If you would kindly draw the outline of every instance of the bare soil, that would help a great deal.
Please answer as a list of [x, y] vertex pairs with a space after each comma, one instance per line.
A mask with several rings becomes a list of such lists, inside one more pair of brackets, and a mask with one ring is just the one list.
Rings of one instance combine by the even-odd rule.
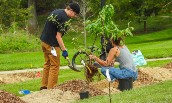
[[9, 93], [5, 91], [1, 91], [0, 89], [0, 103], [24, 103], [26, 102], [20, 99], [20, 98], [13, 94]]
[[[23, 103], [25, 102], [30, 103], [69, 103], [76, 100], [80, 99], [79, 93], [85, 91], [89, 91], [89, 96], [105, 95], [109, 93], [109, 82], [105, 79], [97, 82], [93, 82], [88, 84], [86, 81], [82, 80], [73, 80], [67, 81], [55, 87], [54, 89], [48, 90], [37, 91], [24, 96], [20, 98], [10, 93], [3, 91], [0, 90], [0, 103], [6, 103], [5, 100], [13, 100], [13, 103]], [[167, 80], [171, 80], [172, 78], [172, 62], [163, 67], [163, 68], [158, 67], [150, 68], [139, 68], [139, 73], [137, 81], [136, 80], [133, 84], [133, 89], [136, 88], [147, 85], [151, 85], [152, 83], [156, 83]], [[27, 72], [25, 73], [5, 74], [1, 74], [0, 77], [0, 84], [4, 84], [13, 83], [30, 80], [31, 79], [39, 78], [41, 75], [40, 76], [39, 72]], [[118, 81], [114, 81], [116, 82], [110, 83], [111, 87], [110, 89], [112, 94], [122, 92], [117, 89], [118, 85]]]

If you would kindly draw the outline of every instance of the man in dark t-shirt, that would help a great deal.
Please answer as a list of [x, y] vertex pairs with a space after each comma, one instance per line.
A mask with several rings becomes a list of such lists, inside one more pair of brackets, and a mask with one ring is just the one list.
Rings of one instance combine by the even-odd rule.
[[75, 16], [80, 13], [80, 6], [76, 3], [71, 3], [65, 8], [67, 9], [57, 9], [53, 11], [52, 12], [48, 17], [43, 30], [42, 34], [40, 38], [41, 40], [41, 44], [44, 55], [45, 61], [43, 70], [43, 74], [42, 79], [41, 86], [40, 90], [45, 89], [52, 89], [57, 83], [58, 79], [58, 75], [60, 64], [60, 48], [62, 51], [62, 55], [64, 58], [68, 57], [68, 53], [67, 51], [64, 43], [62, 37], [65, 34], [66, 30], [66, 22], [71, 18], [77, 17]]

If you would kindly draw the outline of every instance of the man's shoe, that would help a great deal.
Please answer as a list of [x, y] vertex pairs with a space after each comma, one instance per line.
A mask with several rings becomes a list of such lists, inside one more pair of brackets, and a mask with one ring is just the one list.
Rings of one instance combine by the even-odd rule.
[[47, 87], [43, 86], [44, 87], [40, 87], [40, 90], [47, 89]]

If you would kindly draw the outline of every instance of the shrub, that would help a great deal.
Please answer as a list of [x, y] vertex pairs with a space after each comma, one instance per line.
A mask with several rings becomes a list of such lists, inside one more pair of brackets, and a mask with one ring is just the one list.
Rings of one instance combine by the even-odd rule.
[[8, 32], [3, 32], [0, 36], [0, 53], [4, 53], [19, 52], [24, 52], [37, 51], [41, 50], [40, 47], [40, 39], [34, 36], [27, 33], [27, 31], [16, 29], [18, 28], [14, 28], [10, 27], [12, 28], [8, 29]]

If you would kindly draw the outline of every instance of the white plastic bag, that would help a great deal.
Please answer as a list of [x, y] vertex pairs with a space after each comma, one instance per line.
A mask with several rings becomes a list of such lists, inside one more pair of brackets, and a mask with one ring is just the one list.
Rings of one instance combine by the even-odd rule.
[[51, 47], [51, 51], [52, 55], [57, 56], [57, 55], [56, 51], [54, 47]]
[[143, 55], [140, 50], [136, 50], [132, 52], [132, 56], [134, 61], [135, 66], [139, 66], [146, 65], [147, 64], [146, 60], [145, 60]]
[[109, 69], [106, 69], [106, 76], [108, 81], [110, 82], [111, 80], [109, 72]]

